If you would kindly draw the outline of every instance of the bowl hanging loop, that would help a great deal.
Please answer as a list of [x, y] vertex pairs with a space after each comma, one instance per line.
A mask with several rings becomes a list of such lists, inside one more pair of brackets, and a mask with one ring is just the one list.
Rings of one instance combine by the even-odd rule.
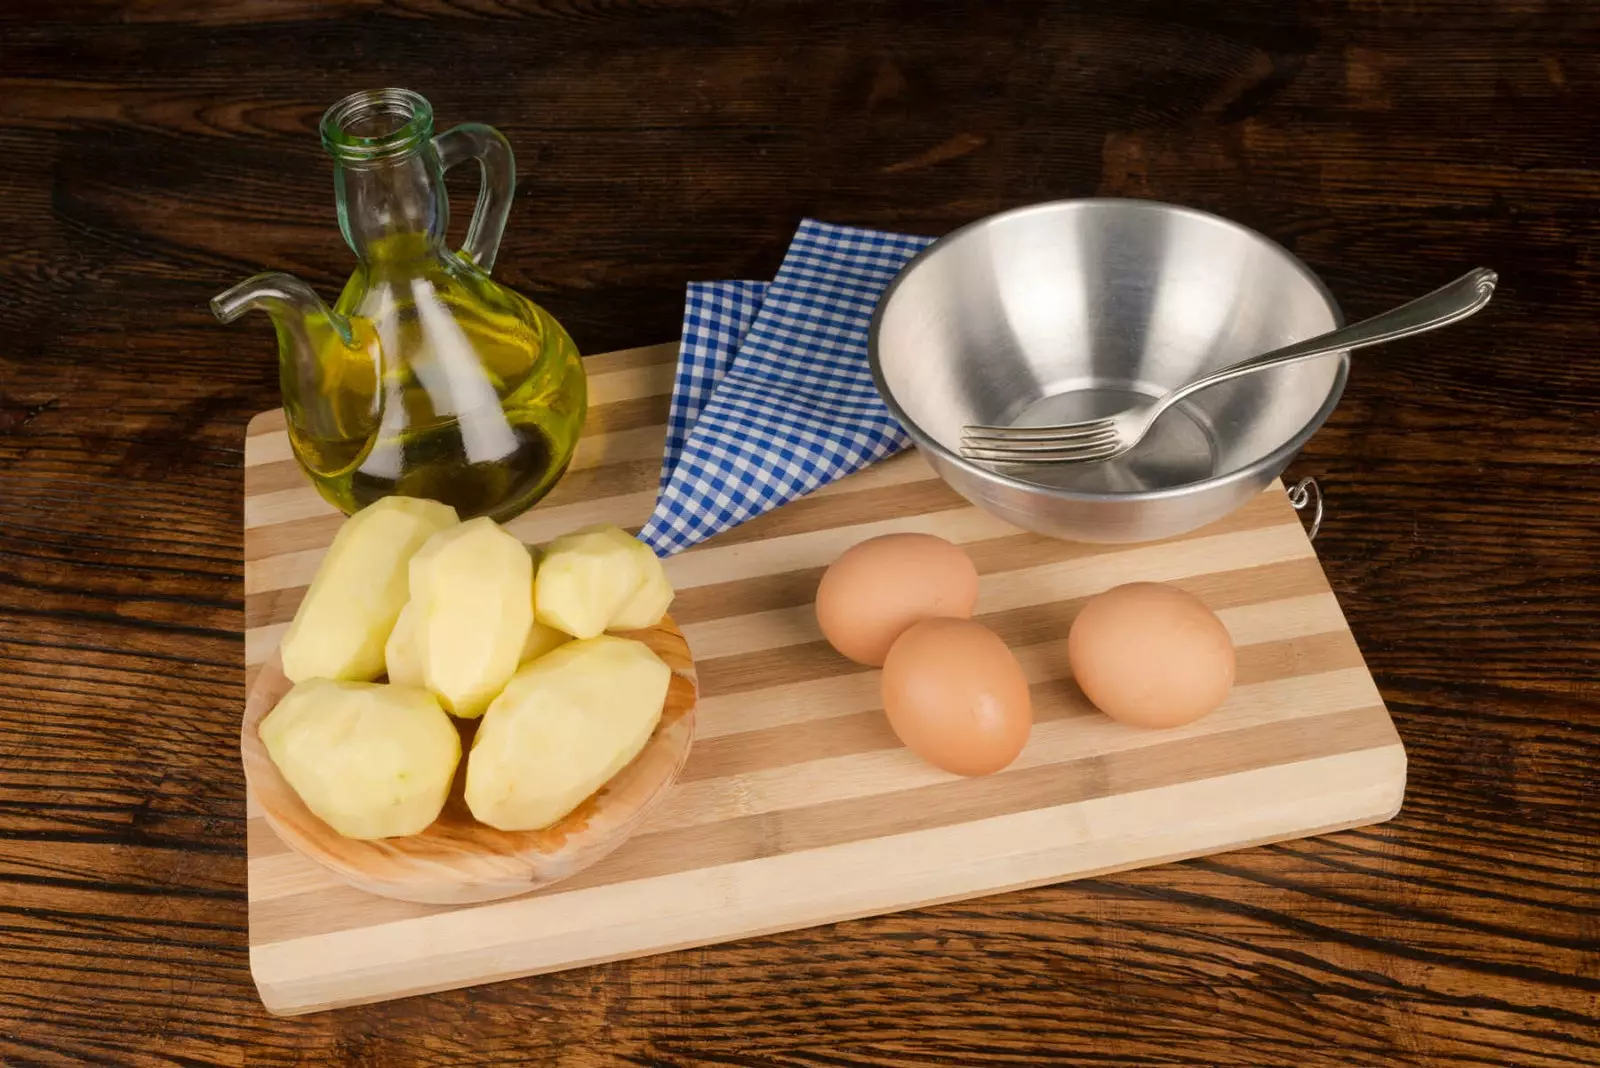
[[1304, 512], [1308, 507], [1312, 509], [1312, 517], [1308, 533], [1308, 540], [1315, 541], [1324, 517], [1324, 504], [1322, 492], [1314, 477], [1305, 477], [1286, 490], [1291, 506], [1298, 512]]

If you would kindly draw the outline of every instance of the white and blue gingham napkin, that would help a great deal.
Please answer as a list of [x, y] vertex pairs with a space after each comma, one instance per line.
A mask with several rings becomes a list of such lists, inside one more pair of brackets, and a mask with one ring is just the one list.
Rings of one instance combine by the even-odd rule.
[[[685, 332], [669, 422], [668, 450], [656, 508], [638, 536], [660, 556], [671, 555], [903, 449], [910, 440], [886, 409], [873, 384], [867, 360], [867, 333], [877, 299], [902, 266], [933, 239], [833, 225], [807, 219], [801, 225], [775, 278], [761, 295], [753, 282], [691, 286], [686, 301]], [[758, 304], [753, 320], [740, 341], [740, 316]], [[737, 348], [719, 379], [719, 365], [734, 343]]]
[[687, 287], [682, 332], [658, 489], [664, 493], [684, 444], [708, 398], [725, 375], [758, 312], [769, 283], [754, 281], [691, 282]]

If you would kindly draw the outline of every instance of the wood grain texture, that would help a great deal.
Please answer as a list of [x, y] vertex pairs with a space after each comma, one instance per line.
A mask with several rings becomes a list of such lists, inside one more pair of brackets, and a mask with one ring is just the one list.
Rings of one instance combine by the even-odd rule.
[[[1076, 545], [1029, 534], [982, 513], [942, 483], [917, 452], [902, 453], [665, 561], [667, 574], [696, 619], [673, 641], [692, 645], [709, 729], [681, 770], [625, 842], [571, 843], [585, 862], [594, 848], [608, 855], [534, 894], [506, 902], [498, 849], [438, 875], [467, 819], [447, 817], [413, 842], [347, 843], [310, 816], [271, 767], [252, 726], [285, 687], [275, 649], [342, 517], [301, 475], [297, 489], [278, 476], [282, 417], [267, 412], [251, 421], [245, 444], [245, 524], [246, 664], [254, 679], [245, 714], [251, 967], [264, 1003], [276, 1013], [300, 1014], [820, 924], [1380, 822], [1398, 811], [1405, 791], [1406, 754], [1281, 483], [1222, 521], [1177, 540], [1138, 546]], [[975, 616], [1011, 644], [1031, 684], [1035, 723], [1025, 749], [1007, 769], [967, 780], [923, 764], [892, 735], [882, 711], [878, 672], [848, 662], [823, 641], [812, 605], [817, 569], [863, 539], [891, 530], [923, 530], [967, 547], [981, 570]], [[1120, 726], [1094, 710], [1071, 679], [1063, 639], [1079, 606], [1092, 594], [1129, 580], [1164, 580], [1188, 587], [1220, 614], [1238, 652], [1236, 683], [1223, 707], [1183, 729], [1152, 731]], [[651, 510], [657, 468], [609, 456], [603, 444], [587, 451], [606, 497], [562, 484], [539, 506], [506, 524], [532, 544], [570, 530], [571, 498], [582, 495], [585, 519], [638, 529]], [[671, 391], [676, 344], [627, 353], [626, 389], [612, 380], [619, 353], [595, 356], [599, 424], [609, 407]], [[517, 852], [558, 866], [571, 858], [536, 834]], [[448, 877], [488, 864], [490, 881], [459, 889]], [[655, 768], [676, 773], [684, 753], [665, 739]], [[710, 585], [719, 596], [693, 606], [694, 593]], [[308, 548], [301, 534], [311, 522], [322, 537]]]
[[[948, 1065], [1570, 1065], [1588, 1063], [1600, 1035], [1595, 796], [1600, 734], [1600, 439], [1600, 217], [1600, 11], [1584, 0], [1085, 0], [1081, 3], [359, 0], [319, 3], [10, 0], [0, 13], [0, 574], [0, 1062], [22, 1064]], [[292, 269], [331, 296], [352, 264], [338, 237], [315, 118], [345, 91], [392, 83], [428, 94], [443, 122], [488, 121], [510, 135], [522, 177], [496, 274], [547, 305], [591, 353], [672, 337], [688, 278], [770, 277], [801, 215], [932, 234], [1032, 199], [1089, 194], [1149, 196], [1218, 211], [1284, 242], [1325, 279], [1349, 318], [1372, 314], [1480, 262], [1502, 272], [1495, 303], [1468, 323], [1358, 358], [1341, 405], [1289, 470], [1321, 479], [1330, 510], [1316, 550], [1409, 751], [1406, 808], [1381, 827], [817, 929], [287, 1021], [264, 1013], [248, 975], [243, 780], [236, 753], [244, 615], [239, 443], [248, 418], [278, 402], [271, 333], [216, 326], [207, 299], [255, 269]], [[715, 583], [688, 590], [674, 614], [717, 610]], [[770, 580], [770, 595], [799, 605], [807, 575]], [[623, 436], [653, 421], [631, 401], [610, 428]], [[472, 175], [451, 179], [462, 234]]]
[[410, 902], [449, 904], [490, 901], [515, 896], [564, 880], [595, 864], [623, 843], [660, 803], [686, 762], [693, 736], [697, 685], [692, 657], [680, 631], [669, 618], [652, 627], [623, 635], [646, 645], [673, 671], [660, 719], [641, 752], [574, 810], [547, 828], [508, 833], [483, 824], [473, 817], [464, 796], [468, 757], [479, 721], [451, 720], [461, 732], [462, 754], [447, 800], [437, 819], [424, 832], [382, 840], [357, 840], [342, 837], [307, 808], [274, 763], [259, 733], [260, 723], [292, 688], [275, 654], [263, 664], [249, 690], [241, 723], [240, 748], [251, 819], [259, 817], [268, 830], [251, 830], [247, 841], [263, 844], [269, 835], [351, 886], [368, 893]]

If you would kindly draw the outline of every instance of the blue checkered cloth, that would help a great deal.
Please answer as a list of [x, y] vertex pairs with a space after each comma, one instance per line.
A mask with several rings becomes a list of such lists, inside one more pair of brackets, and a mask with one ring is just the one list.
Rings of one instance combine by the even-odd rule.
[[[705, 361], [686, 371], [680, 364], [677, 382], [688, 390], [680, 401], [675, 384], [672, 419], [689, 429], [678, 445], [668, 441], [676, 459], [663, 479], [656, 508], [638, 536], [660, 556], [669, 556], [905, 448], [910, 440], [883, 404], [872, 381], [867, 359], [867, 332], [878, 297], [903, 265], [933, 239], [826, 224], [808, 218], [802, 223], [764, 297], [712, 287], [691, 288], [686, 303], [685, 347], [679, 361]], [[760, 307], [719, 382], [714, 363], [740, 329], [726, 308], [757, 299]], [[696, 391], [712, 390], [695, 417]], [[703, 321], [727, 314], [719, 326]]]
[[687, 286], [681, 341], [668, 420], [658, 491], [664, 493], [686, 440], [707, 400], [725, 375], [760, 308], [769, 283], [757, 281], [692, 282]]

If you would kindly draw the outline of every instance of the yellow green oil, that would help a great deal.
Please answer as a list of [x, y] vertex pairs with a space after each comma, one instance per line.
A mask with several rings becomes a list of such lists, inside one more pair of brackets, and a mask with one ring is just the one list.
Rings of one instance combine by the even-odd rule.
[[388, 494], [428, 497], [454, 506], [463, 519], [484, 514], [502, 522], [531, 506], [549, 491], [569, 463], [587, 411], [585, 381], [579, 353], [567, 332], [541, 307], [496, 282], [460, 256], [431, 247], [417, 235], [399, 235], [370, 248], [333, 309], [351, 325], [348, 341], [326, 321], [305, 323], [296, 347], [310, 359], [283, 360], [283, 391], [292, 441], [303, 466], [324, 497], [348, 514]]

